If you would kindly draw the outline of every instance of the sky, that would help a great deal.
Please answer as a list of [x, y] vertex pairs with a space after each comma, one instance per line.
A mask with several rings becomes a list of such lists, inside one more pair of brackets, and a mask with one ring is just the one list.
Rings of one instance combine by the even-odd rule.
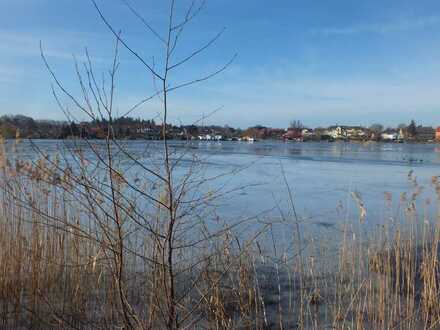
[[[440, 2], [436, 0], [375, 0], [363, 1], [343, 0], [321, 1], [297, 0], [207, 0], [206, 4], [182, 34], [171, 63], [177, 63], [210, 40], [224, 29], [220, 38], [205, 51], [171, 72], [169, 78], [172, 86], [203, 77], [222, 68], [236, 54], [238, 55], [227, 69], [209, 80], [170, 93], [170, 119], [175, 123], [196, 123], [228, 125], [236, 127], [259, 125], [286, 128], [291, 120], [299, 120], [308, 126], [326, 126], [334, 124], [369, 125], [378, 121], [390, 127], [414, 119], [420, 124], [440, 126]], [[76, 96], [81, 95], [74, 62], [82, 69], [86, 48], [90, 55], [96, 75], [108, 82], [114, 51], [115, 39], [100, 17], [90, 0], [0, 0], [0, 114], [22, 114], [41, 119], [65, 120], [52, 94], [53, 81], [41, 57], [39, 43], [50, 66], [63, 86]], [[165, 0], [96, 0], [105, 17], [133, 49], [149, 64], [162, 71], [164, 50], [163, 44], [130, 10], [125, 1], [141, 15], [163, 37], [168, 25], [169, 2]], [[127, 49], [121, 49], [119, 56], [120, 65], [115, 86], [115, 110], [122, 115], [135, 104], [156, 91], [151, 74]], [[156, 118], [161, 115], [161, 100], [155, 97], [130, 115], [147, 119]], [[176, 0], [174, 21], [180, 23], [191, 0]], [[60, 96], [60, 100], [80, 119], [85, 119], [67, 98]]]

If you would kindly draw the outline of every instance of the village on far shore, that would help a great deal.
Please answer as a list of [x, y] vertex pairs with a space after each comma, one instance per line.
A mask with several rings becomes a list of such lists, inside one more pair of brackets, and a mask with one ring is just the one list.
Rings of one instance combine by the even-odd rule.
[[[296, 120], [291, 122], [288, 128], [273, 128], [259, 125], [243, 129], [226, 126], [210, 125], [167, 125], [166, 130], [167, 138], [178, 140], [223, 141], [244, 141], [253, 142], [263, 140], [295, 141], [299, 142], [310, 141], [358, 141], [363, 142], [370, 141], [397, 142], [417, 142], [421, 143], [440, 142], [440, 126], [436, 127], [419, 125], [413, 120], [408, 124], [401, 124], [394, 128], [385, 128], [380, 124], [373, 124], [368, 127], [360, 126], [334, 125], [327, 127], [311, 128], [304, 126], [300, 121]], [[81, 137], [89, 139], [105, 139], [108, 135], [109, 127], [117, 139], [137, 140], [135, 139], [158, 140], [163, 139], [163, 127], [161, 123], [157, 123], [153, 120], [148, 120], [125, 117], [113, 120], [111, 126], [107, 120], [96, 120], [85, 122], [72, 122], [48, 120], [38, 120], [21, 115], [0, 116], [0, 135], [4, 138], [9, 139], [18, 137], [36, 139], [67, 139]]]

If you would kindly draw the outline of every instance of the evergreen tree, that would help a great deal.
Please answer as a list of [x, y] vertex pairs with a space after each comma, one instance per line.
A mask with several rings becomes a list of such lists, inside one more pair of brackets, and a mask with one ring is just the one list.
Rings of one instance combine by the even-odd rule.
[[416, 124], [414, 120], [411, 120], [410, 124], [407, 128], [407, 129], [409, 136], [414, 137], [416, 136], [417, 132], [417, 128]]

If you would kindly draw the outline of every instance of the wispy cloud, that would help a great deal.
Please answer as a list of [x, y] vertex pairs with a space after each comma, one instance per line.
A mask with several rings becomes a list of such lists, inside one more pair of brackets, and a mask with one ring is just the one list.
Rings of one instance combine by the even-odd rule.
[[357, 25], [342, 27], [328, 27], [312, 29], [311, 32], [313, 35], [328, 36], [346, 36], [369, 33], [378, 34], [385, 34], [410, 31], [415, 30], [421, 30], [440, 24], [440, 16], [431, 16], [429, 17], [422, 17], [409, 19], [405, 19], [391, 22], [381, 22], [369, 24]]
[[[85, 45], [87, 45], [90, 41], [99, 39], [100, 37], [92, 34], [74, 33], [62, 31], [58, 31], [57, 33], [42, 33], [38, 34], [31, 32], [22, 32], [6, 30], [0, 30], [0, 52], [4, 54], [17, 58], [30, 57], [39, 57], [40, 53], [39, 43], [42, 42], [45, 55], [52, 58], [64, 60], [72, 60], [74, 54], [83, 54]], [[104, 61], [104, 58], [94, 57], [94, 61]], [[77, 58], [81, 60], [85, 58], [79, 57]]]

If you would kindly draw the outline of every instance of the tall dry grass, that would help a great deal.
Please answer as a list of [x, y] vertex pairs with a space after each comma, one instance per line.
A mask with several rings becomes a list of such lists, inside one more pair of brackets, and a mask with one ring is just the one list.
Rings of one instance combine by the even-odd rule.
[[[134, 195], [122, 175], [113, 173], [114, 190], [109, 189], [107, 175], [97, 180], [96, 166], [81, 152], [73, 154], [69, 151], [69, 160], [79, 167], [73, 170], [61, 154], [22, 160], [16, 150], [19, 140], [13, 143], [1, 142], [0, 262], [1, 268], [0, 284], [1, 328], [30, 328], [117, 329], [122, 328], [145, 329], [169, 328], [168, 318], [170, 299], [168, 295], [170, 280], [165, 251], [166, 213], [163, 207], [143, 210], [146, 202], [139, 202], [140, 195], [145, 197], [146, 191]], [[247, 240], [237, 240], [233, 226], [224, 226], [213, 232], [207, 229], [200, 233], [196, 232], [198, 221], [179, 214], [181, 220], [176, 228], [176, 255], [173, 259], [175, 276], [172, 280], [175, 287], [178, 318], [176, 328], [192, 328], [197, 325], [206, 327], [231, 328], [240, 323], [251, 325], [260, 307], [252, 280], [254, 271], [249, 258], [256, 238], [262, 234], [260, 230]], [[164, 200], [163, 193], [158, 188], [157, 199]], [[34, 150], [36, 156], [41, 150]]]

